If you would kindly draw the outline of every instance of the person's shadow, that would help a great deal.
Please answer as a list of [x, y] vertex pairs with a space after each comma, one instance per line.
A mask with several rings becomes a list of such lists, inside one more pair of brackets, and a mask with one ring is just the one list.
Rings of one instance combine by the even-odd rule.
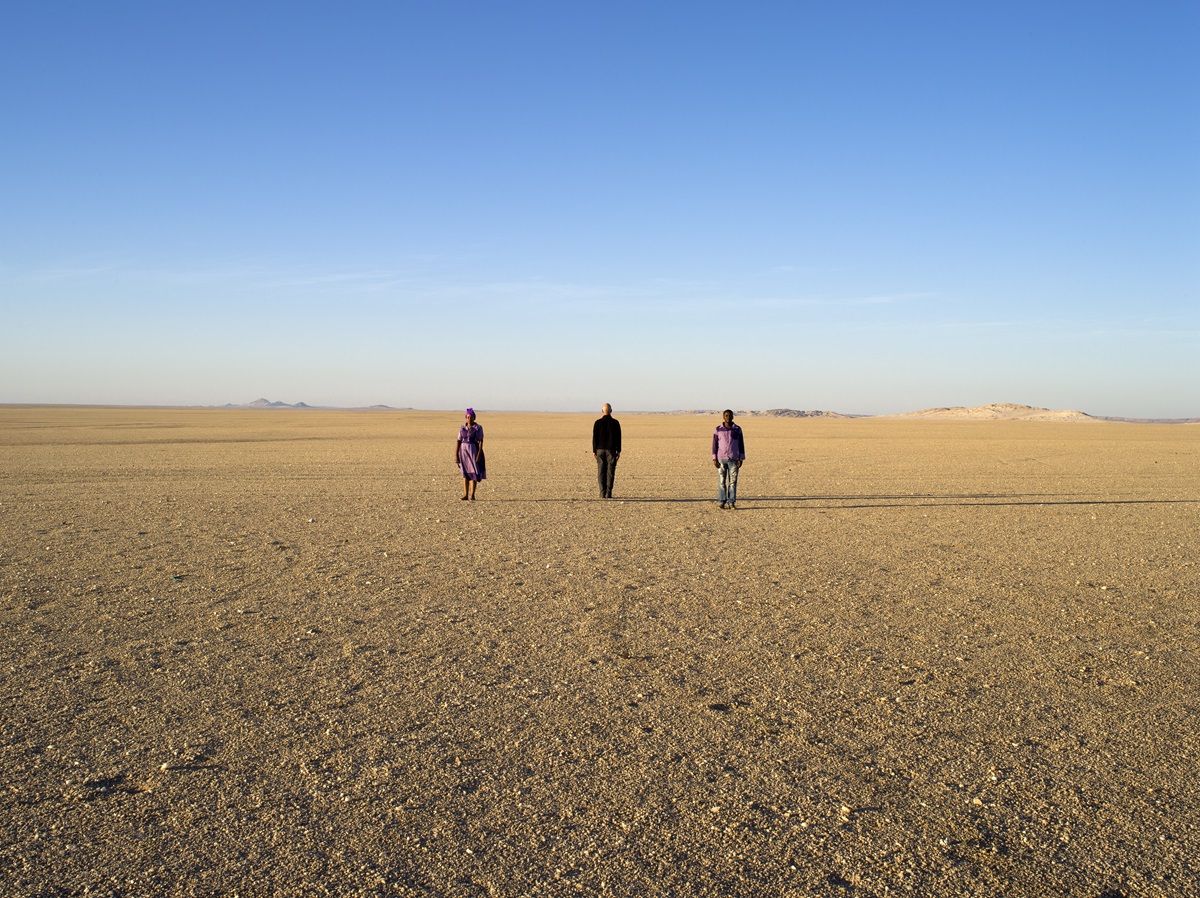
[[[802, 508], [826, 509], [835, 508], [869, 508], [1019, 506], [1101, 506], [1175, 504], [1199, 504], [1200, 499], [1182, 498], [1136, 498], [1120, 499], [1054, 494], [974, 494], [836, 495], [815, 494], [791, 496], [740, 496], [738, 503], [738, 511]], [[510, 500], [499, 501], [518, 501], [620, 503], [716, 504], [717, 500], [711, 497], [679, 497], [617, 496], [611, 499], [591, 498], [557, 498]]]

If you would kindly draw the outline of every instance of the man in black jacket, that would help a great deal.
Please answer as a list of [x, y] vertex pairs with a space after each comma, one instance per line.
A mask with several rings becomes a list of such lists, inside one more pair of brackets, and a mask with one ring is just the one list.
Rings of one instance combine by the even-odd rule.
[[593, 454], [597, 462], [601, 498], [612, 498], [612, 493], [616, 465], [622, 449], [621, 427], [618, 421], [612, 417], [611, 404], [605, 403], [602, 408], [603, 416], [594, 422], [592, 442]]

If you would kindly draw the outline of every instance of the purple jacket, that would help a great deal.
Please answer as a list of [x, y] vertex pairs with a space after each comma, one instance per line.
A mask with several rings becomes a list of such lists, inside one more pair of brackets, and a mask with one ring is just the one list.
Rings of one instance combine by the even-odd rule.
[[727, 428], [722, 424], [715, 429], [712, 442], [712, 450], [713, 458], [717, 460], [742, 460], [746, 458], [742, 429], [735, 423]]

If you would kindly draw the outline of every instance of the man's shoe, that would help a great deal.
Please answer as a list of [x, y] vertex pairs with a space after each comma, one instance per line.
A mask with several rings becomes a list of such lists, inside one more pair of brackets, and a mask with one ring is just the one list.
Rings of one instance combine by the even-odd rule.
[[736, 504], [734, 503], [730, 503], [729, 505], [729, 509], [732, 510], [736, 510]]
[[723, 510], [727, 507], [725, 502], [721, 502], [718, 507]]

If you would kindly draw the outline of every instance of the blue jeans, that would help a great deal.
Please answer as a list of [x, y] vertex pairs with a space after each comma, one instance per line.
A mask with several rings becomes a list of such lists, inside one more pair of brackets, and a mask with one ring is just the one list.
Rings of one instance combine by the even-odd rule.
[[721, 503], [736, 503], [738, 472], [738, 461], [730, 459], [720, 459], [718, 463], [719, 487], [718, 498]]

